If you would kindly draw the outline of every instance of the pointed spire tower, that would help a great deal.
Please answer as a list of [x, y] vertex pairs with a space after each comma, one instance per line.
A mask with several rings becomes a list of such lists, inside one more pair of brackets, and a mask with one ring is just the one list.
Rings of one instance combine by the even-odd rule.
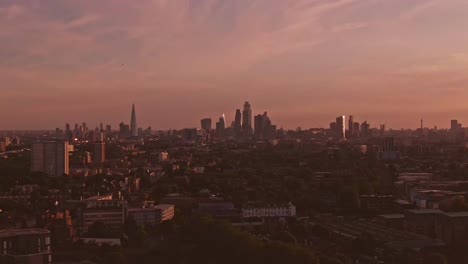
[[134, 137], [137, 137], [138, 135], [137, 125], [136, 120], [135, 106], [133, 103], [132, 107], [131, 120], [130, 127], [131, 131], [131, 135]]

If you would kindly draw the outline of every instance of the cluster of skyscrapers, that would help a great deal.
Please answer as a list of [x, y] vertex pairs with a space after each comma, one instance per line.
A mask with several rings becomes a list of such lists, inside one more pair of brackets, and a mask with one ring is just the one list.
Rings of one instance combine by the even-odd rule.
[[[238, 137], [254, 137], [257, 139], [264, 139], [273, 138], [276, 133], [276, 126], [272, 124], [272, 123], [266, 112], [262, 114], [256, 115], [253, 119], [252, 109], [249, 102], [245, 102], [242, 111], [240, 109], [236, 109], [234, 120], [229, 127], [227, 127], [225, 115], [223, 114], [215, 125], [215, 133], [217, 137], [231, 136]], [[212, 131], [212, 122], [211, 118], [205, 118], [201, 120], [201, 128], [206, 131]]]
[[[56, 132], [56, 140], [52, 141], [40, 141], [32, 143], [31, 156], [31, 171], [36, 172], [43, 172], [51, 176], [61, 176], [65, 174], [69, 174], [69, 154], [73, 149], [71, 142], [79, 141], [81, 143], [86, 143], [90, 146], [92, 154], [92, 158], [85, 158], [91, 160], [95, 164], [103, 164], [106, 159], [106, 136], [112, 133], [111, 125], [107, 125], [105, 130], [102, 123], [95, 130], [90, 130], [84, 121], [81, 125], [76, 124], [73, 130], [68, 122], [65, 126], [65, 133], [57, 127]], [[137, 129], [135, 106], [133, 104], [131, 115], [130, 126], [122, 123], [120, 125], [119, 137], [136, 137], [140, 134], [142, 129]]]
[[354, 116], [350, 115], [348, 119], [348, 129], [346, 129], [346, 119], [345, 114], [336, 118], [335, 122], [330, 123], [330, 129], [333, 133], [336, 138], [345, 140], [347, 138], [353, 138], [361, 136], [365, 136], [369, 134], [370, 130], [370, 125], [365, 120], [362, 124], [354, 121]]

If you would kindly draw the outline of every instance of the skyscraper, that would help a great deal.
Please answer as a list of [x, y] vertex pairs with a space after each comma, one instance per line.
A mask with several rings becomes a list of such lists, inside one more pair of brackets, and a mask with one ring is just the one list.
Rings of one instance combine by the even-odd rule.
[[370, 125], [366, 122], [368, 121], [364, 121], [361, 125], [361, 135], [366, 137], [370, 135]]
[[458, 120], [451, 120], [451, 130], [453, 131], [457, 130], [459, 126], [458, 125]]
[[94, 148], [93, 157], [93, 161], [97, 163], [103, 163], [105, 160], [105, 142], [101, 141], [98, 141], [94, 142]]
[[137, 124], [136, 119], [135, 106], [133, 103], [132, 107], [131, 120], [130, 126], [131, 136], [133, 137], [137, 137], [138, 135]]
[[242, 116], [241, 111], [240, 109], [236, 109], [235, 119], [234, 121], [234, 125], [233, 127], [235, 135], [238, 136], [241, 134], [242, 128]]
[[354, 122], [353, 115], [350, 115], [348, 121], [348, 127], [349, 135], [354, 136], [355, 132], [354, 134]]
[[253, 131], [252, 130], [252, 113], [251, 106], [249, 102], [245, 102], [242, 115], [242, 130], [245, 135], [251, 135]]
[[346, 119], [344, 115], [336, 118], [336, 123], [337, 135], [339, 139], [346, 139], [346, 132], [345, 121]]
[[69, 164], [68, 145], [67, 141], [56, 142], [50, 141], [48, 142], [36, 142], [32, 144], [31, 155], [31, 171], [35, 172], [37, 171], [46, 173], [50, 176], [61, 176], [65, 174], [69, 174]]
[[225, 124], [225, 120], [224, 115], [223, 116], [219, 118], [219, 120], [216, 124], [216, 132], [217, 136], [223, 136], [224, 134], [225, 128], [226, 128]]
[[201, 128], [206, 131], [211, 130], [212, 126], [212, 122], [211, 118], [205, 118], [201, 120]]

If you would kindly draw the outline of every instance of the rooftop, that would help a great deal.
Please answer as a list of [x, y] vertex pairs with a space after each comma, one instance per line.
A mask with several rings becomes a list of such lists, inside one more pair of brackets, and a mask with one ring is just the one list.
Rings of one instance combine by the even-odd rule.
[[449, 217], [468, 217], [468, 211], [463, 211], [459, 212], [449, 212], [443, 214]]
[[401, 219], [405, 218], [404, 214], [382, 214], [384, 215], [380, 215], [378, 216], [386, 219]]
[[46, 229], [34, 228], [30, 228], [32, 229], [12, 229], [0, 230], [0, 237], [8, 237], [26, 235], [35, 235], [50, 234], [50, 231]]
[[170, 204], [158, 204], [160, 205], [155, 205], [155, 207], [153, 208], [160, 209], [164, 209], [162, 210], [168, 209], [172, 207], [174, 207], [174, 205]]
[[438, 209], [415, 209], [413, 210], [406, 210], [409, 212], [416, 214], [441, 214], [444, 212]]

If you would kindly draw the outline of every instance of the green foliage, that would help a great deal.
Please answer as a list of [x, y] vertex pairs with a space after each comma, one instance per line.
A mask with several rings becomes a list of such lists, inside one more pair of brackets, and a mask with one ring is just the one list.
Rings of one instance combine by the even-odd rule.
[[182, 232], [184, 236], [183, 240], [192, 245], [192, 250], [185, 252], [187, 258], [180, 261], [184, 263], [248, 263], [290, 263], [295, 264], [318, 263], [318, 260], [312, 252], [302, 247], [290, 244], [274, 241], [265, 242], [260, 240], [248, 233], [234, 228], [228, 223], [217, 221], [204, 217], [199, 217], [189, 225], [185, 226]]
[[89, 237], [98, 238], [103, 238], [110, 237], [111, 235], [111, 233], [107, 226], [101, 221], [95, 221], [88, 229], [88, 235]]

